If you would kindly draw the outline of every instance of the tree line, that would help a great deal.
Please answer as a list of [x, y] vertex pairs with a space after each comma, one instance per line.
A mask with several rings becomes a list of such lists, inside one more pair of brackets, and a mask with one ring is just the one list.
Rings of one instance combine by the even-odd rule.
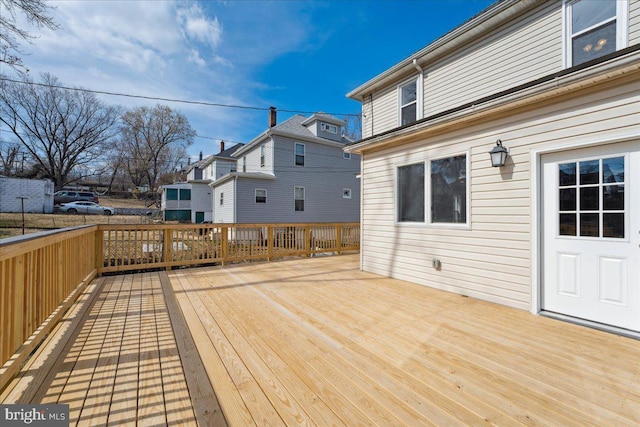
[[[0, 123], [7, 129], [0, 137], [0, 174], [11, 176], [23, 176], [52, 179], [57, 191], [67, 185], [79, 183], [89, 179], [94, 182], [98, 181], [110, 191], [117, 182], [120, 186], [146, 187], [153, 195], [160, 185], [174, 180], [176, 171], [187, 160], [186, 149], [192, 143], [196, 135], [185, 116], [165, 105], [145, 106], [128, 109], [108, 104], [98, 99], [95, 94], [81, 89], [64, 88], [57, 78], [49, 74], [43, 74], [39, 83], [24, 74], [19, 81], [0, 75]], [[5, 132], [11, 133], [13, 142], [5, 141]]]

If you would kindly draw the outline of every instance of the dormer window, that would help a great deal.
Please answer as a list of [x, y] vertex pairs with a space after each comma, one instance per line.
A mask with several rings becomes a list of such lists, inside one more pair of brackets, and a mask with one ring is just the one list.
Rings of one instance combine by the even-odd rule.
[[421, 105], [420, 107], [421, 97], [420, 93], [421, 89], [421, 75], [420, 78], [415, 78], [398, 86], [399, 119], [399, 125], [401, 126], [412, 123], [421, 118]]
[[598, 1], [584, 0], [567, 1], [565, 11], [567, 34], [567, 43], [566, 60], [567, 66], [575, 66], [603, 56], [626, 47], [626, 2], [613, 0]]
[[336, 125], [327, 124], [327, 123], [322, 122], [320, 123], [321, 131], [322, 131], [334, 134], [338, 134], [337, 133], [338, 130]]

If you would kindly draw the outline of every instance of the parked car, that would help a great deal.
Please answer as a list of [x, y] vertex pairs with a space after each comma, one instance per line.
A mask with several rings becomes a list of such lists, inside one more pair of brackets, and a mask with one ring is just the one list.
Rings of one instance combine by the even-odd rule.
[[54, 193], [54, 205], [71, 202], [80, 201], [90, 201], [95, 203], [99, 203], [98, 197], [92, 192], [86, 192], [74, 191], [62, 190]]
[[107, 207], [99, 205], [97, 203], [86, 201], [78, 201], [61, 204], [58, 208], [58, 211], [67, 213], [72, 214], [78, 214], [76, 213], [85, 214], [110, 215], [115, 214], [115, 209], [111, 207]]

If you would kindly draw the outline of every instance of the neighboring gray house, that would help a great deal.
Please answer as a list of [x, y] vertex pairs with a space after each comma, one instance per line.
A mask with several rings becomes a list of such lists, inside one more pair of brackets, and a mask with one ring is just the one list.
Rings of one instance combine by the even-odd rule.
[[54, 183], [50, 180], [44, 180], [20, 178], [15, 178], [0, 176], [0, 212], [11, 213], [15, 213], [22, 212], [22, 204], [24, 201], [24, 212], [33, 213], [52, 213], [54, 209]]
[[360, 170], [360, 156], [342, 152], [345, 145], [351, 141], [342, 136], [342, 130], [346, 123], [330, 115], [319, 113], [307, 118], [298, 114], [276, 126], [275, 110], [271, 110], [269, 129], [233, 153], [237, 169], [223, 175], [215, 171], [215, 179], [210, 185], [213, 190], [213, 221], [217, 223], [291, 223], [314, 222], [358, 222], [360, 217], [360, 184], [357, 175]]
[[[640, 0], [617, 1], [561, 0], [502, 0], [348, 94], [362, 103], [364, 139], [346, 148], [348, 152], [362, 155], [361, 269], [510, 306], [640, 337]], [[492, 166], [489, 151], [509, 151], [506, 164]]]
[[220, 145], [221, 153], [203, 158], [200, 154], [200, 160], [190, 166], [187, 170], [187, 182], [176, 183], [163, 186], [161, 206], [164, 221], [174, 220], [185, 222], [199, 223], [212, 221], [212, 190], [208, 185], [216, 175], [221, 176], [235, 171], [236, 160], [230, 156], [243, 145], [238, 144], [225, 150], [225, 141], [221, 141]]

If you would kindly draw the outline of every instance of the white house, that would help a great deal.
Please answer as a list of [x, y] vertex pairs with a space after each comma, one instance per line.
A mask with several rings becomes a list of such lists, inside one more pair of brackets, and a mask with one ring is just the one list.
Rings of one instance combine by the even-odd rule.
[[[363, 139], [347, 147], [346, 152], [362, 155], [362, 234], [361, 265], [364, 270], [515, 307], [638, 336], [640, 329], [640, 0], [619, 1], [563, 0], [544, 1], [501, 0], [408, 58], [350, 92], [347, 96], [362, 103]], [[509, 151], [505, 165], [493, 168], [489, 153], [501, 146]]]
[[269, 128], [233, 153], [237, 168], [225, 174], [215, 173], [212, 181], [214, 222], [237, 223], [357, 222], [360, 214], [360, 183], [357, 175], [360, 169], [360, 156], [343, 152], [345, 144], [352, 142], [341, 134], [346, 123], [330, 115], [318, 113], [308, 118], [301, 115], [296, 115], [281, 123], [276, 125], [275, 109], [271, 109]]
[[13, 213], [18, 213], [23, 211], [29, 213], [52, 213], [54, 210], [54, 185], [52, 181], [47, 179], [43, 180], [37, 179], [16, 178], [0, 176], [0, 212]]

